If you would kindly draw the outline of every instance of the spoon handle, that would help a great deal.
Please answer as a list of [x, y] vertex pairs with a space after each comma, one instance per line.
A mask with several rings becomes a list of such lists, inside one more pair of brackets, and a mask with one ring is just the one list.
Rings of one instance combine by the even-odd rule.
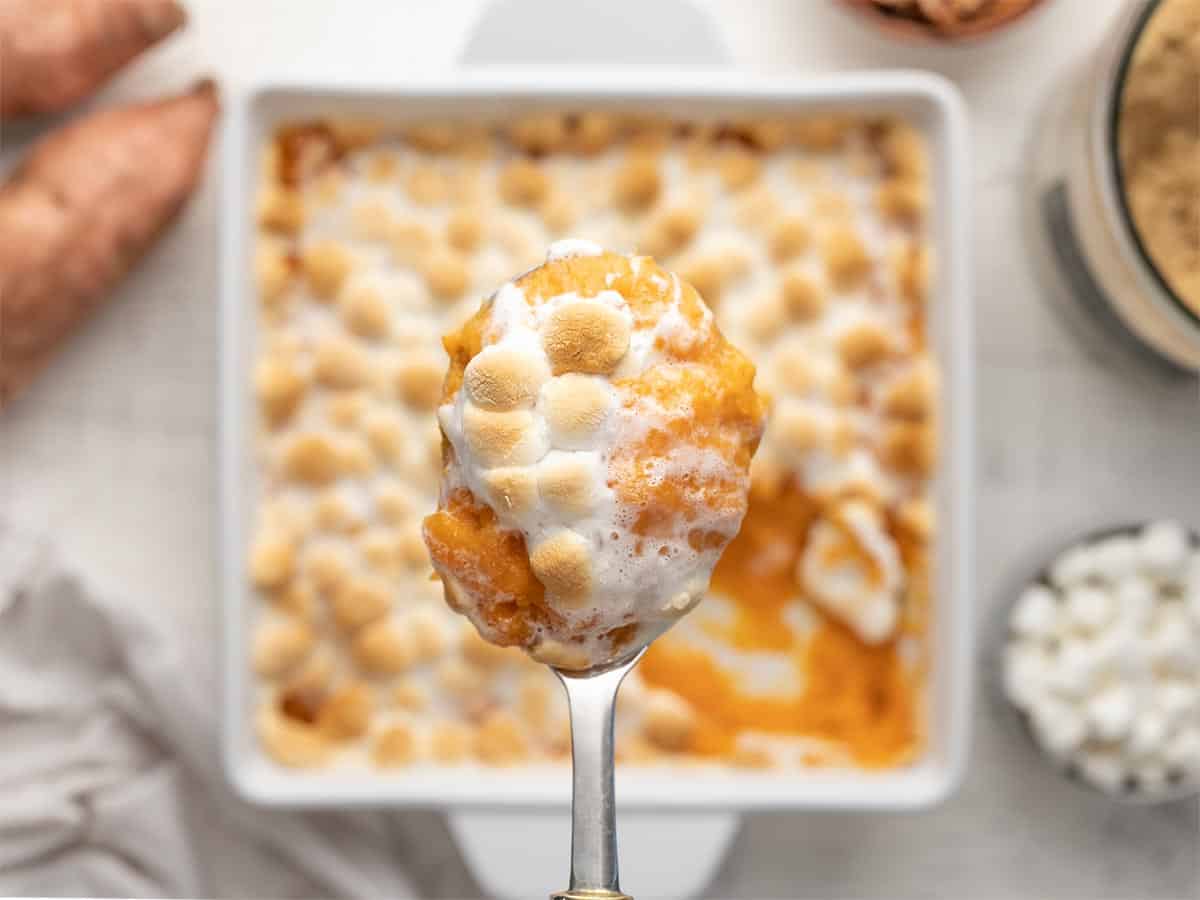
[[571, 723], [573, 772], [572, 840], [570, 889], [552, 895], [552, 900], [632, 900], [619, 889], [613, 774], [614, 712], [617, 692], [622, 681], [640, 657], [640, 653], [627, 662], [604, 672], [578, 675], [556, 669], [567, 695]]

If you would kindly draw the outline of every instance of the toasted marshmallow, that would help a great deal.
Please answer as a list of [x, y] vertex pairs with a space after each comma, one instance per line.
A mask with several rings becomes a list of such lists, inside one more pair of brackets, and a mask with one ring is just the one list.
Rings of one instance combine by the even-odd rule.
[[598, 477], [602, 470], [598, 454], [591, 452], [576, 452], [552, 451], [537, 466], [537, 487], [540, 496], [550, 510], [567, 519], [585, 519], [592, 511], [599, 488]]
[[542, 393], [543, 410], [553, 446], [565, 449], [585, 449], [593, 446], [615, 403], [612, 390], [604, 380], [579, 374], [565, 374], [552, 379], [543, 386]]
[[468, 395], [474, 404], [483, 409], [501, 411], [532, 407], [542, 385], [550, 376], [544, 356], [516, 348], [493, 346], [484, 349], [468, 364], [464, 373], [464, 385]]
[[813, 528], [807, 545], [799, 563], [801, 580], [816, 602], [829, 612], [849, 625], [864, 641], [874, 644], [883, 642], [893, 636], [899, 617], [899, 596], [903, 586], [903, 570], [896, 547], [887, 533], [877, 511], [866, 503], [851, 501], [840, 506], [832, 519], [821, 519]]
[[463, 427], [466, 441], [475, 457], [489, 468], [499, 466], [526, 465], [536, 462], [546, 451], [546, 443], [539, 424], [531, 413], [526, 411], [493, 412], [468, 405], [463, 413]]
[[561, 530], [534, 547], [530, 555], [530, 564], [533, 572], [551, 594], [564, 603], [578, 606], [587, 600], [592, 590], [592, 572], [591, 557], [586, 541], [573, 531]]
[[546, 353], [554, 373], [558, 375], [568, 372], [598, 375], [609, 375], [614, 371], [629, 348], [631, 325], [628, 316], [604, 303], [593, 300], [574, 300], [563, 304], [551, 313], [543, 329], [542, 338]]
[[488, 489], [488, 499], [492, 507], [500, 515], [521, 518], [535, 511], [538, 503], [538, 479], [533, 467], [502, 467], [488, 470], [481, 476]]

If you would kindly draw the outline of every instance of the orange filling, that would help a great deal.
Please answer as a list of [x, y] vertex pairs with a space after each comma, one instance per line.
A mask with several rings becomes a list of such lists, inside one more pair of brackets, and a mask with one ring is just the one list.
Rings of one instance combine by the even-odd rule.
[[[500, 528], [493, 509], [477, 502], [471, 491], [460, 489], [452, 493], [444, 507], [424, 519], [425, 538], [433, 561], [445, 571], [452, 572], [462, 588], [479, 604], [480, 614], [505, 645], [529, 643], [535, 625], [557, 620], [557, 615], [544, 604], [544, 588], [531, 571], [523, 535]], [[447, 600], [455, 606], [452, 592], [447, 592]]]
[[739, 535], [727, 548], [713, 575], [712, 589], [733, 603], [737, 612], [730, 626], [717, 626], [719, 638], [740, 650], [784, 652], [794, 660], [800, 692], [793, 695], [757, 694], [741, 689], [736, 673], [721, 666], [710, 654], [668, 637], [651, 646], [638, 669], [647, 684], [671, 690], [693, 705], [700, 720], [688, 750], [698, 754], [728, 758], [733, 753], [738, 732], [751, 731], [823, 739], [844, 747], [858, 765], [871, 768], [891, 767], [910, 758], [920, 740], [917, 701], [918, 677], [899, 659], [894, 642], [874, 647], [863, 644], [847, 628], [819, 614], [819, 624], [809, 636], [798, 638], [786, 623], [783, 613], [804, 592], [794, 573], [817, 509], [793, 482], [773, 495], [755, 492]]

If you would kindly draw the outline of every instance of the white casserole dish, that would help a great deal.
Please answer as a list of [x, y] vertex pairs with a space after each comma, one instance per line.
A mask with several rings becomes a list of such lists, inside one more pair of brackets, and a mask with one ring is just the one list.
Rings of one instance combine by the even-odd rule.
[[[220, 328], [220, 558], [224, 613], [223, 757], [229, 780], [248, 801], [276, 805], [435, 807], [461, 811], [451, 824], [472, 864], [537, 872], [536, 890], [544, 894], [557, 880], [547, 880], [530, 855], [550, 854], [556, 872], [565, 867], [570, 780], [565, 767], [494, 769], [421, 765], [392, 774], [287, 771], [259, 753], [252, 733], [247, 639], [254, 601], [245, 579], [246, 546], [256, 490], [251, 448], [255, 417], [250, 387], [256, 325], [251, 260], [258, 150], [277, 122], [325, 116], [361, 116], [395, 121], [516, 115], [539, 107], [614, 107], [695, 118], [833, 109], [904, 115], [928, 136], [934, 181], [930, 236], [939, 263], [929, 309], [931, 343], [943, 372], [940, 421], [943, 456], [935, 490], [939, 526], [935, 554], [935, 607], [927, 701], [928, 745], [923, 758], [909, 768], [877, 773], [825, 770], [795, 773], [750, 773], [719, 768], [622, 770], [617, 777], [628, 879], [636, 891], [641, 864], [629, 857], [635, 839], [623, 817], [689, 811], [688, 819], [655, 828], [654, 856], [645, 865], [662, 869], [671, 852], [661, 844], [663, 833], [692, 828], [677, 869], [711, 870], [736, 827], [736, 810], [825, 809], [899, 810], [929, 806], [943, 799], [958, 782], [965, 766], [972, 676], [974, 364], [968, 272], [968, 169], [965, 113], [957, 92], [941, 79], [920, 73], [881, 72], [821, 78], [755, 77], [723, 71], [683, 72], [662, 69], [581, 71], [543, 68], [455, 74], [401, 85], [283, 82], [260, 85], [230, 102], [224, 162]], [[519, 833], [507, 823], [508, 815], [520, 815]], [[506, 895], [519, 896], [510, 878]], [[684, 894], [676, 877], [672, 894]], [[537, 839], [527, 830], [541, 823]]]

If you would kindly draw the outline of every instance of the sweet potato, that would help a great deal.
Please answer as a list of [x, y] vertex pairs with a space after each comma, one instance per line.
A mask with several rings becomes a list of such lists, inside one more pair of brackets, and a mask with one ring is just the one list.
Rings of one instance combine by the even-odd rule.
[[183, 206], [198, 181], [218, 109], [217, 91], [212, 82], [202, 82], [185, 94], [155, 102], [96, 112], [43, 138], [0, 190], [0, 409], [32, 379], [67, 333], [80, 323], [143, 254]]
[[181, 26], [186, 21], [186, 10], [175, 0], [0, 0], [0, 119], [60, 111], [90, 95], [133, 58]]

